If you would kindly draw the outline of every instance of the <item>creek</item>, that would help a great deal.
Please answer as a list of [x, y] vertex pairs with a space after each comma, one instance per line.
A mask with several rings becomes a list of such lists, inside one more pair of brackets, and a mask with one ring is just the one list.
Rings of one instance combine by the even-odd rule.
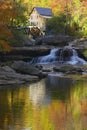
[[[87, 80], [75, 80], [75, 78], [65, 76], [61, 76], [60, 72], [58, 75], [50, 73], [52, 74], [48, 74], [47, 78], [43, 79], [38, 82], [26, 85], [16, 86], [1, 86], [0, 89], [0, 130], [87, 130]], [[76, 50], [71, 48], [56, 48], [52, 49], [49, 55], [35, 58], [31, 61], [31, 64], [46, 64], [51, 65], [60, 64], [83, 65], [87, 64], [85, 60], [78, 56], [78, 54]]]
[[34, 63], [45, 64], [52, 64], [50, 65], [55, 64], [53, 65], [57, 64], [61, 64], [59, 63], [66, 64], [77, 65], [75, 64], [79, 65], [83, 65], [87, 63], [85, 60], [80, 57], [79, 57], [78, 53], [75, 49], [67, 47], [63, 47], [65, 48], [53, 48], [50, 53], [49, 55], [39, 57], [35, 58], [34, 57], [30, 63], [36, 64]]
[[2, 87], [0, 90], [0, 130], [84, 130], [82, 129], [87, 130], [87, 82], [86, 80], [82, 81], [81, 80], [77, 81], [71, 78], [63, 77], [58, 77], [50, 75], [45, 79], [43, 79], [39, 82], [26, 85], [24, 85], [17, 87], [16, 86], [12, 87], [7, 86], [6, 88]]

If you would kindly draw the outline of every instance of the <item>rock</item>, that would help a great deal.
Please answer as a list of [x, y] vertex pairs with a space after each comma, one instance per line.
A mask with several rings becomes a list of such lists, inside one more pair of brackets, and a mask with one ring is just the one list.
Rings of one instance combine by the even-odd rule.
[[21, 84], [29, 82], [27, 83], [31, 82], [34, 82], [39, 80], [38, 76], [27, 75], [16, 73], [13, 69], [8, 66], [3, 66], [5, 67], [0, 67], [0, 85], [4, 85], [17, 84]]
[[22, 61], [15, 61], [12, 65], [11, 67], [16, 71], [23, 74], [27, 74], [37, 76], [40, 78], [42, 78], [46, 76], [46, 75], [43, 74], [39, 69], [34, 66], [29, 64], [29, 63]]
[[73, 49], [68, 47], [66, 49], [66, 47], [62, 49], [59, 49], [58, 52], [57, 50], [55, 55], [58, 56], [60, 56], [60, 59], [61, 57], [63, 61], [69, 61], [70, 59], [73, 54]]
[[35, 45], [35, 41], [36, 40], [27, 38], [25, 39], [24, 40], [24, 46], [31, 46]]
[[31, 47], [14, 47], [12, 51], [7, 54], [14, 55], [18, 55], [29, 56], [33, 56], [31, 57], [35, 56], [39, 56], [44, 55], [50, 54], [49, 53], [51, 49], [47, 47], [43, 46], [35, 46]]
[[68, 45], [68, 41], [69, 43], [73, 38], [69, 36], [59, 35], [50, 35], [42, 37], [36, 39], [36, 44], [39, 45], [47, 45], [60, 46], [64, 46]]
[[32, 57], [34, 57], [46, 55], [50, 53], [51, 48], [47, 46], [33, 46], [31, 47], [13, 47], [13, 49], [9, 52], [3, 53], [5, 54], [1, 54], [0, 53], [1, 57], [0, 59], [3, 60], [7, 61], [10, 60], [10, 61], [13, 60], [26, 60], [24, 61], [29, 60], [31, 60]]
[[26, 74], [37, 75], [40, 73], [39, 69], [33, 66], [28, 64], [27, 62], [21, 61], [15, 61], [12, 65], [11, 67], [18, 72]]
[[1, 69], [6, 72], [15, 73], [15, 71], [11, 68], [8, 66], [3, 66]]
[[69, 42], [69, 45], [80, 50], [82, 50], [87, 49], [87, 38], [78, 38], [80, 39], [75, 39]]
[[[82, 66], [78, 66], [68, 65], [65, 65], [61, 66], [56, 66], [52, 69], [57, 72], [62, 72], [66, 74], [82, 74], [85, 70], [86, 72], [86, 68]], [[85, 69], [84, 70], [84, 68], [85, 68]]]
[[[7, 79], [5, 80], [1, 80], [0, 78], [0, 85], [6, 85], [7, 86], [8, 85], [12, 85], [16, 84], [17, 85], [25, 83], [24, 81], [14, 80], [9, 81], [11, 80], [8, 81]], [[1, 89], [2, 86], [0, 86]]]
[[63, 72], [64, 73], [71, 70], [73, 66], [71, 65], [64, 65], [60, 66], [57, 66], [53, 67], [53, 70], [57, 72]]

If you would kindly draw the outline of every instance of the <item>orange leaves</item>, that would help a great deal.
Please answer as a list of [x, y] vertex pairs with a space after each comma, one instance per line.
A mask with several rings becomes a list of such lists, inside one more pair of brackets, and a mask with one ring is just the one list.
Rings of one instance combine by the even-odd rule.
[[12, 4], [14, 3], [10, 2], [2, 2], [1, 0], [0, 5], [0, 19], [1, 17], [0, 23], [3, 24], [7, 24], [10, 20], [10, 19], [12, 16], [13, 9]]
[[3, 39], [5, 37], [6, 40], [6, 37], [11, 38], [12, 38], [12, 34], [10, 29], [8, 29], [8, 27], [0, 25], [0, 33], [1, 31], [0, 35], [0, 39]]
[[10, 29], [7, 28], [7, 26], [10, 22], [11, 18], [14, 17], [13, 12], [13, 3], [12, 2], [4, 1], [0, 1], [0, 51], [9, 51], [11, 48], [8, 44], [10, 38], [12, 38], [12, 34]]
[[12, 36], [11, 30], [4, 26], [1, 26], [0, 24], [0, 33], [1, 31], [0, 36], [0, 51], [10, 51], [11, 49], [11, 48], [8, 43], [9, 39], [13, 37]]
[[50, 6], [53, 10], [54, 14], [58, 15], [59, 14], [64, 12], [65, 11], [67, 7], [66, 8], [67, 4], [70, 5], [71, 3], [71, 1], [65, 0], [54, 0], [49, 3]]
[[8, 46], [8, 42], [4, 40], [0, 40], [0, 51], [5, 51], [6, 52], [11, 50], [12, 48], [9, 44]]

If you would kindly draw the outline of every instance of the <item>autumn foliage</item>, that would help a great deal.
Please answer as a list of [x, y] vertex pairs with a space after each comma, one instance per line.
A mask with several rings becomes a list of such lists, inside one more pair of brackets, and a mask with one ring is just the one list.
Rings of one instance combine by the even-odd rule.
[[[59, 21], [56, 21], [56, 24], [55, 23], [52, 25], [50, 26], [54, 28], [53, 26], [55, 25], [55, 29], [59, 31], [59, 32], [64, 29], [64, 27], [65, 25], [65, 29], [67, 25], [68, 27], [68, 33], [69, 35], [73, 35], [86, 36], [87, 34], [87, 0], [25, 0], [23, 1], [28, 1], [28, 9], [30, 13], [32, 9], [32, 8], [37, 6], [42, 7], [47, 7], [52, 8], [53, 14], [54, 14], [54, 18], [56, 18], [58, 15]], [[59, 30], [61, 24], [60, 22], [60, 18], [62, 18], [62, 21], [63, 23], [61, 30]], [[55, 21], [55, 19], [52, 19], [54, 20], [50, 22], [50, 23]], [[58, 23], [60, 23], [59, 25]], [[65, 17], [62, 17], [63, 16]]]
[[65, 0], [53, 0], [55, 1], [50, 1], [49, 4], [53, 11], [54, 15], [58, 16], [60, 19], [61, 15], [62, 14], [66, 16], [63, 18], [62, 17], [62, 21], [65, 21], [65, 29], [67, 25], [68, 26], [68, 30], [67, 30], [69, 35], [73, 35], [86, 36], [87, 34], [87, 0], [71, 0], [73, 1]]
[[13, 13], [13, 3], [11, 2], [0, 1], [0, 33], [1, 31], [0, 36], [0, 51], [8, 51], [12, 48], [9, 46], [9, 40], [12, 36], [11, 30], [8, 28], [8, 24], [9, 25], [11, 21], [15, 16]]
[[53, 13], [55, 17], [54, 17], [53, 21], [50, 22], [50, 28], [54, 27], [53, 28], [53, 30], [57, 30], [55, 31], [56, 33], [59, 29], [59, 33], [60, 33], [62, 29], [62, 32], [67, 32], [63, 29], [66, 29], [67, 25], [68, 27], [68, 34], [71, 35], [77, 35], [86, 36], [87, 34], [87, 0], [51, 0], [1, 0], [0, 3], [0, 50], [1, 50], [7, 51], [11, 49], [10, 45], [9, 47], [9, 40], [11, 40], [12, 36], [11, 28], [8, 28], [8, 26], [24, 26], [28, 24], [29, 26], [29, 14], [31, 11], [33, 7], [37, 6], [44, 7], [48, 7], [52, 8]]

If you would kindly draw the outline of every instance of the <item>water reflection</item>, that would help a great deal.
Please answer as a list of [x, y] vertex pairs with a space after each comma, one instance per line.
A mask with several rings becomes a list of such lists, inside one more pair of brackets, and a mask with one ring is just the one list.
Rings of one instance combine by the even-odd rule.
[[72, 86], [74, 81], [72, 80], [74, 79], [70, 79], [65, 77], [66, 78], [61, 77], [59, 78], [53, 75], [54, 76], [50, 75], [49, 75], [47, 79], [45, 81], [46, 88], [50, 89], [48, 90], [52, 92], [51, 93], [52, 98], [58, 100], [58, 99], [64, 101], [69, 100], [70, 96], [70, 90]]
[[37, 83], [30, 85], [29, 91], [30, 97], [31, 102], [32, 100], [33, 105], [39, 105], [40, 106], [45, 104], [50, 103], [50, 98], [49, 91], [48, 93], [45, 85], [45, 81], [43, 79], [42, 82], [40, 82], [36, 84]]
[[57, 78], [54, 76], [49, 75], [47, 79], [45, 79], [40, 82], [36, 83], [26, 86], [22, 86], [18, 88], [9, 88], [3, 89], [5, 88], [0, 89], [0, 130], [87, 130], [87, 124], [86, 126], [87, 120], [87, 82], [85, 81], [80, 81], [74, 82], [72, 79], [68, 78]]

